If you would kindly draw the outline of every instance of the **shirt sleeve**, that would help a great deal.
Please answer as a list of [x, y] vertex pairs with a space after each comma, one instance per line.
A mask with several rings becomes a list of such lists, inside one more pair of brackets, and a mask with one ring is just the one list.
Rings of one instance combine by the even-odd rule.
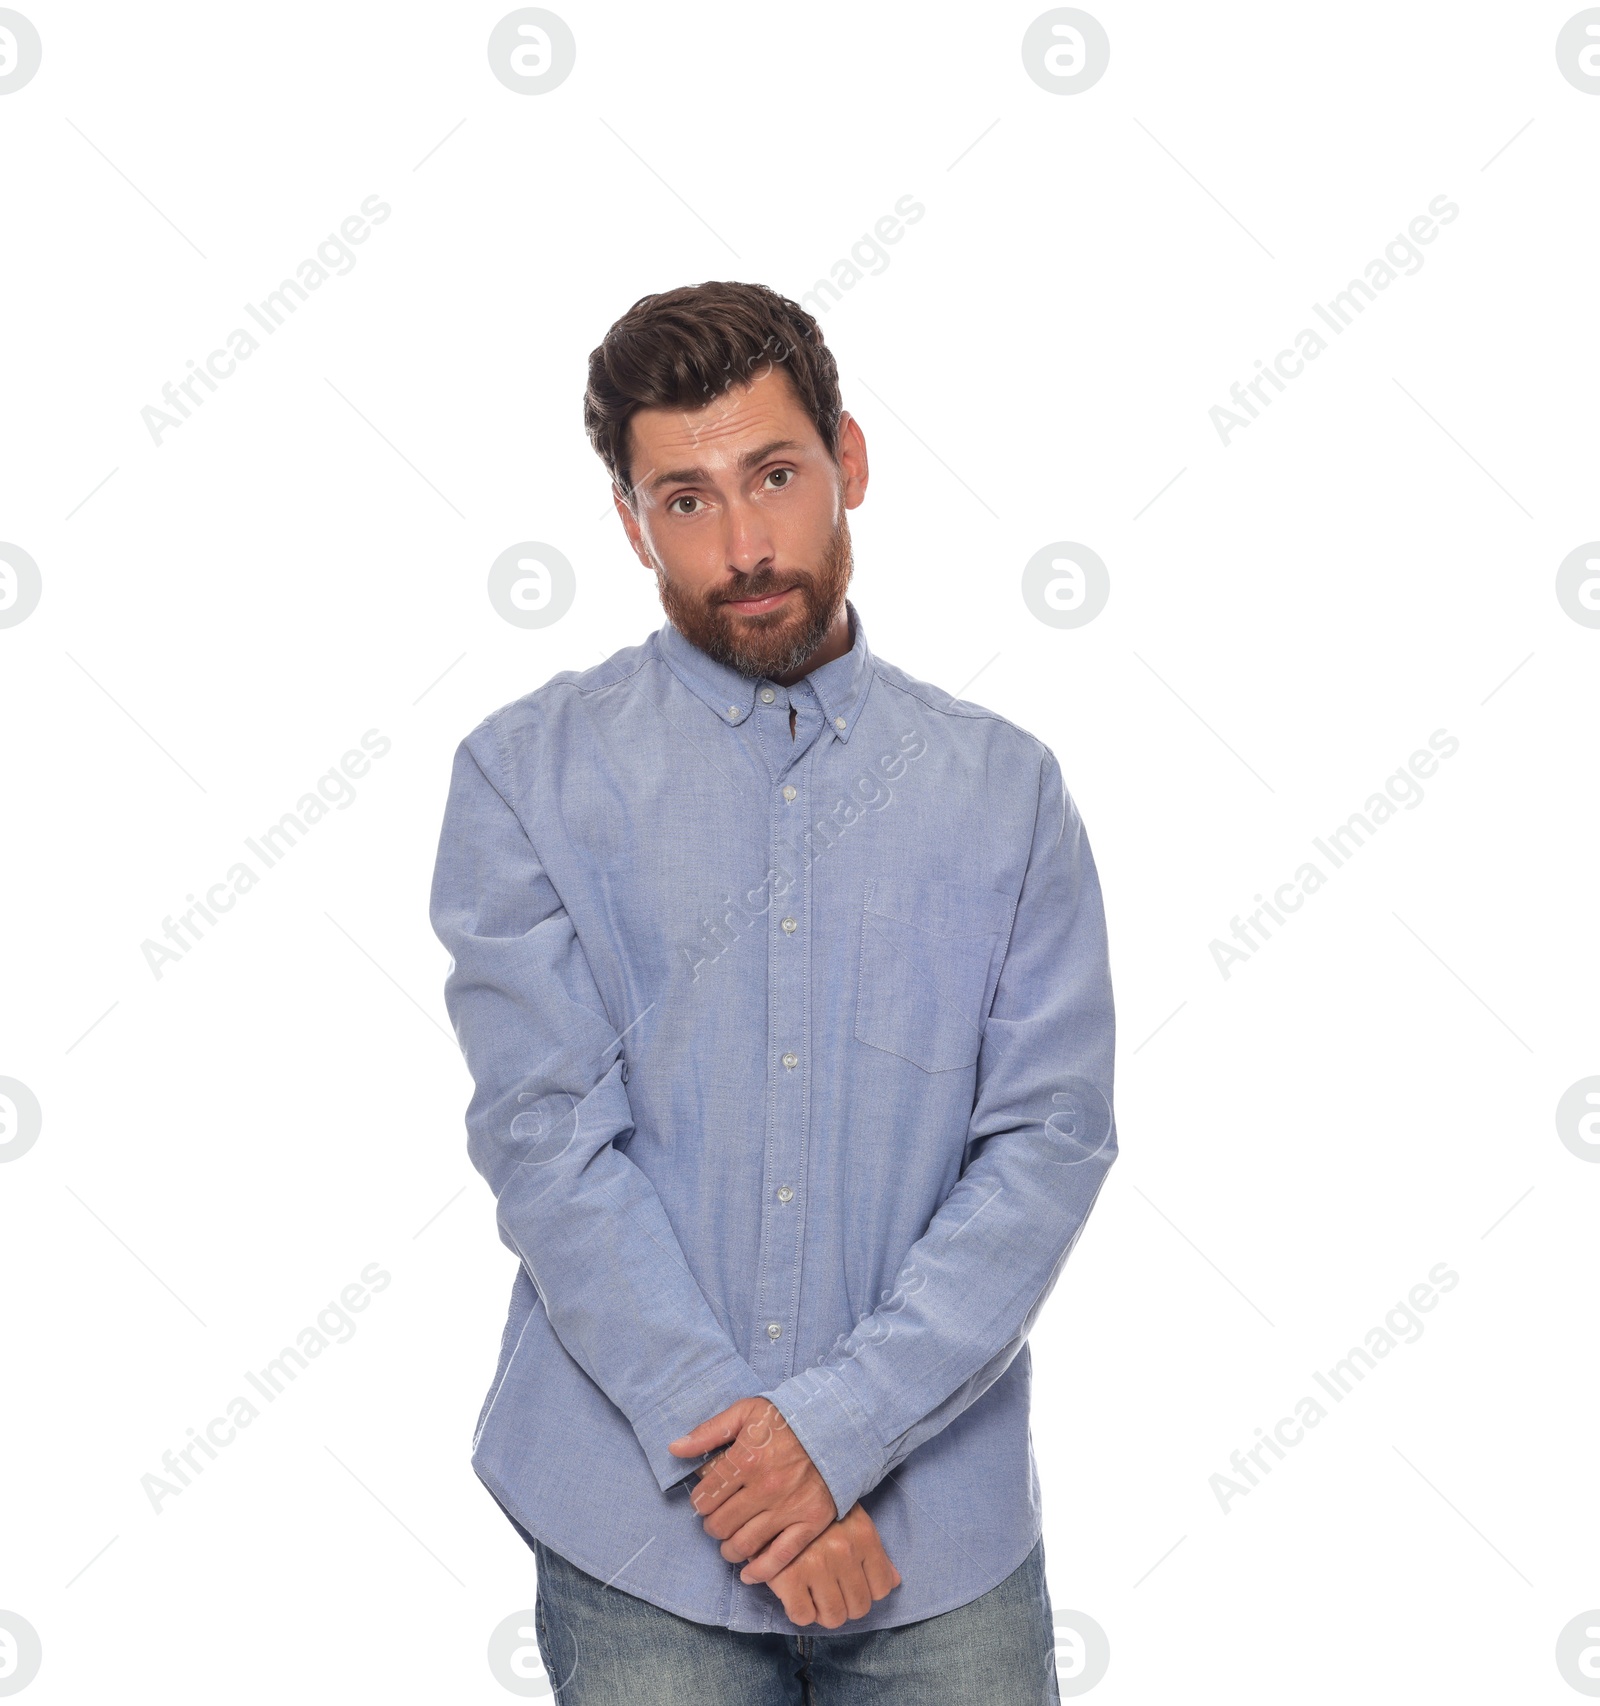
[[966, 1165], [961, 1176], [903, 1262], [891, 1292], [830, 1356], [763, 1392], [785, 1415], [844, 1513], [921, 1443], [947, 1426], [1001, 1377], [1023, 1344], [1083, 1227], [1117, 1151], [1113, 1104], [1114, 1019], [1103, 903], [1089, 842], [1053, 754], [1044, 753], [1034, 835], [1011, 936], [981, 1043]]
[[633, 1132], [619, 1033], [629, 1022], [608, 1017], [575, 928], [518, 815], [497, 783], [495, 730], [486, 722], [456, 750], [431, 893], [429, 921], [453, 960], [445, 982], [445, 1003], [475, 1086], [466, 1115], [469, 1157], [495, 1194], [500, 1238], [521, 1258], [562, 1345], [629, 1420], [663, 1492], [694, 1471], [698, 1459], [673, 1457], [666, 1444], [761, 1386], [694, 1279], [654, 1185], [617, 1145]]

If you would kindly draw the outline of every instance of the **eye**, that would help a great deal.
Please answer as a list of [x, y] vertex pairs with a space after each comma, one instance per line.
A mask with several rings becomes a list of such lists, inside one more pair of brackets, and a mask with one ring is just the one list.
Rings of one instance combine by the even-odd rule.
[[787, 468], [778, 468], [771, 471], [767, 477], [768, 481], [778, 480], [782, 483], [775, 489], [785, 489], [788, 484], [793, 482], [794, 470]]
[[678, 504], [694, 504], [700, 501], [689, 494], [682, 494], [669, 501], [668, 507], [669, 512], [681, 515], [689, 515], [694, 511], [677, 508]]

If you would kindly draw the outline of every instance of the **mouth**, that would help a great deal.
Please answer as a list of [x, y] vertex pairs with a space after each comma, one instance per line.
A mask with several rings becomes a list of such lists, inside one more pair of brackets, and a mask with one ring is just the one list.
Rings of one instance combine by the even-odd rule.
[[726, 608], [743, 615], [758, 615], [778, 608], [797, 588], [791, 587], [779, 592], [751, 599], [723, 601]]

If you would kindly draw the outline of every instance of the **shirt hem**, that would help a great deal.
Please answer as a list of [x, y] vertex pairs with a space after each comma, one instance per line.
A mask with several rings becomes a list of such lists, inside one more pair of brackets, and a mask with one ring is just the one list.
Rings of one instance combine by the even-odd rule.
[[[737, 1634], [802, 1636], [822, 1638], [875, 1633], [912, 1624], [966, 1606], [1001, 1584], [1026, 1561], [1042, 1536], [1042, 1518], [1016, 1557], [993, 1583], [975, 1593], [952, 1597], [932, 1609], [875, 1624], [869, 1630], [859, 1627], [866, 1619], [852, 1620], [833, 1630], [815, 1624], [801, 1627], [783, 1619], [768, 1618], [761, 1629], [748, 1629], [692, 1611], [681, 1603], [637, 1593], [624, 1587], [618, 1590], [691, 1622]], [[509, 1495], [476, 1460], [472, 1465], [474, 1472], [511, 1523], [525, 1538], [530, 1535], [579, 1569], [599, 1580], [605, 1580], [603, 1561], [580, 1556], [581, 1549], [554, 1542], [533, 1523], [514, 1513]]]

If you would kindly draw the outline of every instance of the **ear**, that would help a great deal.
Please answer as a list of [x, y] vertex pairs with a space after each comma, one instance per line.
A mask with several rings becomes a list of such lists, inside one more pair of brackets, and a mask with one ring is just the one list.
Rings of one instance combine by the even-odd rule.
[[848, 411], [841, 411], [838, 436], [839, 446], [837, 458], [843, 478], [843, 493], [845, 508], [850, 509], [860, 506], [865, 497], [869, 476], [867, 451], [864, 436], [858, 423]]

